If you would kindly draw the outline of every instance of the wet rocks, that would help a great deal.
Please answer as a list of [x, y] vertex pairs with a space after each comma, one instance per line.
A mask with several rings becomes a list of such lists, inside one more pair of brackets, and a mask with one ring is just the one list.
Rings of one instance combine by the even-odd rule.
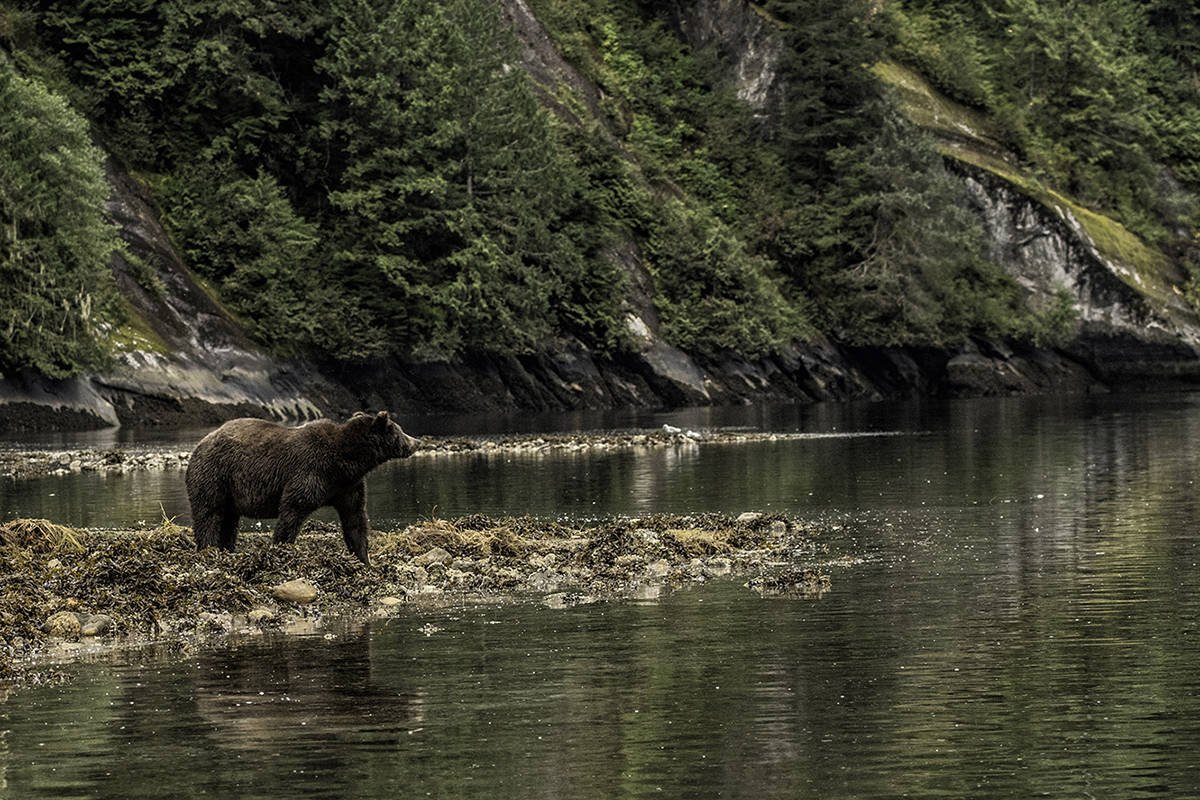
[[[517, 434], [497, 437], [427, 437], [416, 453], [416, 457], [442, 457], [462, 454], [513, 455], [565, 452], [610, 451], [624, 449], [669, 448], [724, 445], [754, 442], [836, 437], [847, 434], [750, 431], [736, 429], [695, 431], [665, 424], [661, 429], [580, 433]], [[63, 451], [43, 450], [0, 450], [0, 476], [21, 478], [35, 476], [95, 472], [122, 474], [131, 472], [184, 470], [189, 462], [190, 451], [141, 448], [129, 449], [107, 448]]]
[[671, 565], [664, 559], [660, 559], [646, 565], [644, 572], [645, 576], [651, 579], [662, 579], [669, 575], [671, 571]]
[[818, 599], [828, 592], [832, 584], [830, 576], [811, 569], [786, 569], [781, 572], [756, 576], [747, 583], [749, 587], [764, 596], [790, 597], [802, 599]]
[[81, 625], [80, 635], [86, 637], [95, 637], [102, 636], [110, 632], [114, 626], [114, 621], [112, 617], [104, 614], [93, 614]]
[[318, 598], [318, 589], [310, 582], [303, 579], [294, 579], [271, 587], [271, 595], [281, 602], [288, 602], [300, 604], [310, 604]]
[[26, 477], [38, 475], [62, 475], [87, 472], [120, 473], [143, 471], [179, 470], [185, 468], [191, 453], [184, 451], [103, 449], [99, 450], [52, 451], [0, 451], [0, 475], [12, 477]]
[[274, 610], [265, 606], [258, 606], [247, 612], [247, 621], [250, 626], [267, 627], [278, 622], [278, 615]]
[[76, 613], [68, 611], [61, 611], [51, 615], [43, 625], [43, 629], [49, 636], [73, 640], [80, 636], [82, 625], [80, 618]]
[[[527, 518], [494, 519], [478, 515], [454, 520], [438, 520], [372, 536], [372, 569], [364, 570], [344, 554], [336, 526], [310, 528], [294, 546], [274, 546], [268, 532], [241, 531], [244, 546], [233, 552], [210, 551], [197, 555], [188, 530], [170, 523], [144, 530], [103, 531], [71, 529], [38, 520], [15, 520], [0, 527], [0, 637], [0, 673], [30, 656], [91, 652], [99, 637], [132, 644], [154, 640], [187, 649], [214, 637], [260, 634], [266, 627], [284, 634], [320, 632], [327, 619], [395, 617], [402, 608], [482, 598], [538, 599], [547, 607], [564, 609], [599, 599], [628, 598], [650, 603], [690, 582], [701, 582], [732, 573], [771, 573], [774, 579], [755, 578], [752, 589], [789, 598], [817, 596], [828, 587], [828, 576], [806, 575], [801, 566], [813, 566], [815, 525], [768, 514], [750, 525], [723, 514], [611, 517], [582, 525]], [[83, 639], [91, 643], [75, 651], [59, 645]], [[820, 566], [837, 566], [825, 549]]]
[[441, 547], [433, 547], [421, 555], [415, 557], [412, 562], [415, 566], [428, 567], [435, 564], [443, 564], [451, 560], [452, 556], [448, 551]]

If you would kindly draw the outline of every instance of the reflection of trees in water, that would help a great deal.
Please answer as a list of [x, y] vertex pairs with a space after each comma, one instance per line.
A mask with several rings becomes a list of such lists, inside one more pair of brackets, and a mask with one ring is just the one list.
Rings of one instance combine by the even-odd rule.
[[276, 781], [307, 775], [337, 797], [339, 784], [356, 785], [370, 769], [370, 758], [396, 750], [423, 721], [420, 693], [377, 682], [372, 672], [371, 637], [364, 629], [329, 640], [319, 636], [287, 637], [203, 653], [191, 663], [172, 670], [148, 671], [145, 679], [123, 685], [112, 729], [120, 743], [153, 742], [153, 759], [115, 758], [105, 768], [147, 796], [161, 796], [161, 788], [181, 782], [216, 793], [233, 789], [233, 797], [269, 791]]
[[160, 520], [164, 511], [181, 524], [190, 524], [182, 471], [141, 470], [125, 473], [88, 472], [76, 474], [44, 476], [0, 481], [0, 508], [6, 518], [18, 517], [51, 519], [60, 524], [75, 526], [107, 527], [136, 526], [144, 522], [154, 525]]
[[[10, 758], [9, 749], [7, 743], [8, 730], [0, 730], [0, 792], [8, 788], [7, 771]], [[0, 703], [6, 702], [7, 698], [7, 694], [4, 690], [0, 689]]]

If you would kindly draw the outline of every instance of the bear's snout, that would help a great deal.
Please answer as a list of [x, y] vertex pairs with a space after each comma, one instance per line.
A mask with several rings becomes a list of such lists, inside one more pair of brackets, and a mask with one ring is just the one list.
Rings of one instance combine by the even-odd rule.
[[401, 430], [401, 439], [404, 450], [406, 456], [410, 455], [418, 449], [421, 443], [420, 439], [411, 436]]

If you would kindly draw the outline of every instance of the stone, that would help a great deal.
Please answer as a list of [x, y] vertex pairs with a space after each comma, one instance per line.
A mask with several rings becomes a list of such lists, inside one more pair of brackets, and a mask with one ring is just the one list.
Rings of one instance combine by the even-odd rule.
[[538, 571], [532, 573], [526, 577], [525, 581], [530, 588], [538, 592], [550, 592], [557, 588], [559, 584], [557, 576], [548, 571]]
[[747, 524], [755, 522], [761, 519], [764, 515], [760, 512], [752, 512], [748, 511], [741, 514], [736, 518], [736, 521], [741, 524]]
[[111, 631], [115, 622], [110, 616], [103, 614], [93, 614], [83, 624], [80, 631], [82, 636], [89, 637], [101, 636]]
[[670, 573], [671, 569], [670, 564], [663, 558], [647, 564], [645, 571], [647, 576], [651, 578], [664, 578]]
[[42, 627], [49, 636], [67, 639], [77, 639], [81, 632], [82, 625], [78, 615], [69, 611], [60, 611], [50, 616]]
[[387, 608], [394, 608], [403, 604], [404, 600], [395, 596], [385, 596], [378, 599], [377, 602], [380, 606]]
[[247, 620], [250, 625], [262, 627], [277, 622], [277, 616], [274, 610], [264, 606], [259, 606], [250, 610], [247, 615]]
[[274, 586], [271, 590], [272, 596], [281, 601], [305, 604], [313, 602], [318, 597], [318, 589], [310, 582], [303, 579], [294, 579]]
[[423, 554], [414, 558], [411, 563], [420, 566], [428, 566], [434, 564], [441, 564], [449, 561], [453, 558], [450, 553], [441, 547], [434, 547]]
[[706, 571], [709, 576], [716, 577], [730, 574], [732, 570], [732, 561], [727, 557], [719, 556], [709, 559], [706, 567]]

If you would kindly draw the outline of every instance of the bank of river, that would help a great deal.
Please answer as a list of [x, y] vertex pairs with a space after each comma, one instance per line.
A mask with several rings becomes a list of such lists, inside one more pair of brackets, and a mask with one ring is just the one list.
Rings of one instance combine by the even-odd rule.
[[[688, 447], [858, 437], [866, 435], [887, 436], [892, 433], [809, 433], [732, 430], [697, 430], [665, 425], [661, 429], [638, 431], [522, 434], [480, 437], [425, 437], [414, 457], [425, 458], [464, 454], [515, 454], [604, 452], [641, 448]], [[186, 469], [191, 451], [174, 447], [151, 447], [135, 446], [119, 448], [38, 449], [20, 448], [0, 449], [0, 477], [20, 478], [88, 472], [123, 473], [150, 470]]]
[[391, 615], [406, 604], [529, 598], [560, 608], [623, 597], [653, 598], [671, 587], [735, 574], [755, 591], [803, 598], [821, 596], [831, 585], [826, 569], [834, 558], [821, 547], [818, 525], [749, 511], [736, 518], [721, 515], [624, 517], [571, 525], [527, 518], [493, 519], [481, 516], [423, 522], [398, 531], [372, 533], [370, 566], [362, 566], [347, 554], [335, 526], [314, 521], [294, 545], [276, 545], [263, 533], [242, 533], [236, 552], [195, 551], [189, 529], [164, 521], [158, 528], [138, 530], [71, 529], [42, 520], [15, 520], [0, 526], [0, 682], [20, 684], [44, 680], [47, 664], [117, 648], [159, 643], [186, 650], [229, 635], [276, 631], [310, 634], [332, 619], [341, 622]]

